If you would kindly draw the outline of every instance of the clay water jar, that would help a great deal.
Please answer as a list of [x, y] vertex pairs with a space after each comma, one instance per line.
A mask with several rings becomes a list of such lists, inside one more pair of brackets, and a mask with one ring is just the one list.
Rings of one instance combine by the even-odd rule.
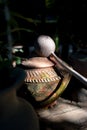
[[34, 100], [33, 106], [35, 103], [37, 107], [41, 107], [50, 106], [48, 105], [52, 103], [61, 95], [68, 85], [69, 82], [71, 78], [71, 75], [68, 73], [63, 69], [61, 69], [61, 71], [57, 69], [56, 65], [47, 58], [45, 57], [34, 57], [32, 58], [26, 59], [22, 61], [22, 66], [24, 66], [24, 69], [27, 75], [25, 81], [26, 86], [27, 84], [27, 90], [29, 91], [30, 95], [27, 95], [33, 98]]

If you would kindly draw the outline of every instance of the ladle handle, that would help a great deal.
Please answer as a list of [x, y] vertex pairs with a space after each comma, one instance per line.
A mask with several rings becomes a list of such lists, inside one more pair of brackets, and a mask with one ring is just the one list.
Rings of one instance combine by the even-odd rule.
[[85, 85], [87, 86], [87, 78], [86, 78], [76, 71], [66, 63], [63, 61], [53, 53], [51, 53], [51, 54], [59, 64], [65, 68], [70, 74], [74, 76], [79, 80]]

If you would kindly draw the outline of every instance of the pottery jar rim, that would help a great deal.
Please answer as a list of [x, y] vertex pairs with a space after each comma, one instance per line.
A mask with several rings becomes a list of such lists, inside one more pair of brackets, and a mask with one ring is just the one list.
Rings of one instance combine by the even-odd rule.
[[35, 57], [31, 58], [22, 60], [22, 63], [21, 64], [26, 67], [31, 68], [41, 68], [50, 67], [54, 66], [54, 63], [49, 60], [48, 58], [44, 57]]

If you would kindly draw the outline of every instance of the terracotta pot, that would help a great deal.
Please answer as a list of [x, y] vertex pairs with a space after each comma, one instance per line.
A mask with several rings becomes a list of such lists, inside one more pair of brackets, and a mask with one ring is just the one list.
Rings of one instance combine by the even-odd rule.
[[26, 68], [24, 68], [26, 72], [27, 76], [25, 80], [25, 84], [27, 85], [27, 89], [30, 93], [31, 94], [26, 96], [29, 96], [31, 95], [31, 97], [29, 97], [34, 99], [32, 103], [32, 104], [37, 106], [38, 107], [42, 107], [47, 106], [56, 100], [63, 92], [66, 88], [70, 80], [71, 76], [66, 72], [64, 70], [60, 72], [57, 70], [54, 64], [54, 63], [49, 60], [47, 59], [49, 58], [41, 57], [35, 57], [33, 58], [27, 59], [23, 61], [22, 60], [22, 65]]
[[[28, 102], [23, 99], [18, 97], [16, 94], [16, 90], [24, 83], [24, 79], [26, 78], [26, 72], [25, 74], [24, 70], [17, 68], [15, 68], [12, 75], [14, 76], [12, 77], [11, 77], [13, 82], [11, 82], [9, 86], [4, 87], [4, 89], [0, 90], [0, 130], [39, 130], [39, 128], [38, 119], [36, 114], [32, 106]], [[6, 82], [5, 80], [4, 82]]]

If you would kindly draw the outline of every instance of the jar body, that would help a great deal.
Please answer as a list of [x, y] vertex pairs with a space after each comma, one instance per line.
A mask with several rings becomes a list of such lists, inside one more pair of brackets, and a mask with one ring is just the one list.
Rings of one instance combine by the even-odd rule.
[[28, 97], [30, 96], [31, 97], [27, 99], [33, 98], [35, 100], [32, 100], [32, 104], [35, 105], [37, 106], [35, 107], [42, 107], [49, 106], [49, 104], [50, 104], [56, 100], [63, 92], [66, 88], [69, 82], [71, 77], [68, 73], [64, 72], [64, 76], [62, 72], [62, 74], [58, 74], [53, 67], [46, 67], [48, 68], [33, 69], [29, 69], [25, 70], [27, 74], [27, 76], [25, 80], [25, 83], [27, 87], [26, 87], [29, 92]]
[[25, 84], [24, 88], [26, 88], [26, 89], [19, 92], [20, 94], [18, 95], [22, 96], [32, 103], [33, 106], [34, 104], [34, 107], [46, 107], [56, 100], [63, 92], [66, 88], [71, 78], [71, 76], [65, 69], [60, 67], [59, 65], [57, 66], [47, 58], [45, 57], [34, 57], [32, 58], [23, 60], [21, 66], [25, 71], [27, 75], [25, 80]]
[[27, 79], [26, 77], [25, 83], [27, 84], [28, 88], [28, 89], [31, 93], [33, 97], [34, 97], [37, 102], [43, 101], [44, 100], [50, 96], [56, 88], [61, 79], [56, 73], [52, 67], [48, 68], [44, 68], [36, 69], [26, 70], [27, 74]]

